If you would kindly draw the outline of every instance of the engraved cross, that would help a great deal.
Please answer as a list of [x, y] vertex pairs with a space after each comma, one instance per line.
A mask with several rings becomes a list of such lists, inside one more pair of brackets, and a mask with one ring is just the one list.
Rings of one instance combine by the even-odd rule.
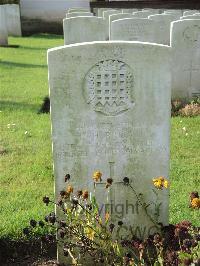
[[[107, 197], [107, 199], [108, 203], [109, 201], [108, 206], [115, 206], [115, 201], [116, 203], [115, 198], [115, 189], [117, 189], [117, 184], [122, 184], [123, 186], [124, 182], [122, 181], [118, 181], [114, 179], [116, 179], [115, 172], [115, 162], [111, 161], [107, 163], [109, 163], [109, 178], [112, 178], [113, 182], [111, 186], [108, 189], [108, 193], [109, 197]], [[95, 184], [98, 186], [103, 185], [105, 187], [107, 183], [108, 182], [99, 182]], [[111, 216], [111, 221], [112, 221], [114, 217]], [[112, 215], [112, 211], [111, 209], [111, 213]]]
[[[184, 70], [184, 71], [188, 71], [189, 73], [189, 83], [190, 91], [193, 86], [193, 78], [194, 72], [199, 72], [200, 70], [198, 66], [195, 67], [193, 64], [193, 60], [191, 60], [190, 63], [189, 68], [185, 69]], [[191, 96], [194, 97], [199, 97], [200, 95], [200, 93], [196, 87], [197, 91], [192, 92], [191, 90]]]
[[190, 63], [189, 68], [184, 69], [184, 71], [188, 71], [189, 73], [189, 85], [191, 88], [192, 84], [193, 72], [195, 71], [199, 71], [199, 67], [194, 67], [193, 62], [191, 59]]

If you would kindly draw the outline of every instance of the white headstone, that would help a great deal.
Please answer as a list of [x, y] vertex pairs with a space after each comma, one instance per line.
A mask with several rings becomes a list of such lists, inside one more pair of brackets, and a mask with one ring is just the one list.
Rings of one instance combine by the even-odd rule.
[[109, 19], [109, 16], [115, 14], [122, 13], [122, 11], [121, 10], [117, 10], [111, 9], [113, 10], [109, 10], [103, 11], [103, 18], [105, 19]]
[[[55, 48], [48, 51], [49, 83], [50, 89], [52, 133], [56, 197], [65, 188], [64, 177], [68, 172], [71, 176], [70, 183], [76, 189], [87, 188], [90, 192], [94, 191], [92, 176], [94, 171], [98, 169], [103, 173], [103, 182], [96, 185], [95, 195], [99, 204], [112, 204], [111, 216], [114, 223], [119, 221], [118, 214], [115, 208], [118, 204], [127, 208], [122, 215], [121, 219], [126, 227], [124, 234], [131, 237], [130, 226], [133, 234], [141, 238], [153, 233], [158, 229], [139, 204], [138, 212], [134, 212], [130, 205], [135, 206], [138, 202], [133, 192], [121, 182], [124, 176], [129, 177], [132, 185], [138, 193], [142, 193], [142, 198], [148, 206], [148, 213], [155, 220], [155, 203], [159, 208], [159, 221], [166, 225], [168, 224], [168, 192], [163, 189], [157, 198], [152, 190], [152, 178], [160, 175], [168, 177], [169, 173], [169, 149], [171, 90], [170, 62], [171, 52], [171, 47], [140, 43], [126, 42], [94, 42], [80, 45], [72, 45]], [[114, 181], [110, 188], [109, 197], [105, 187], [105, 181], [110, 176]], [[60, 251], [59, 262], [63, 262], [63, 255]]]
[[169, 45], [170, 45], [170, 30], [171, 22], [175, 21], [179, 19], [180, 19], [180, 17], [176, 15], [172, 14], [155, 14], [157, 15], [152, 15], [148, 17], [150, 19], [159, 23], [159, 27], [160, 29], [157, 34], [159, 34], [158, 39], [158, 43]]
[[182, 16], [183, 12], [182, 10], [178, 10], [168, 9], [170, 10], [166, 10], [165, 9], [164, 14], [175, 14], [181, 16]]
[[148, 11], [150, 10], [145, 10], [143, 11], [133, 12], [133, 16], [137, 18], [149, 18], [147, 17], [154, 14], [158, 14], [158, 11], [156, 10], [152, 11], [154, 10]]
[[181, 21], [182, 20], [185, 19], [183, 20], [188, 19], [200, 19], [200, 13], [196, 13], [198, 14], [191, 15], [180, 17]]
[[171, 44], [173, 52], [173, 64], [172, 69], [173, 73], [172, 78], [172, 99], [184, 99], [189, 100], [196, 96], [200, 97], [200, 35], [200, 20], [180, 20], [172, 23], [171, 40]]
[[131, 41], [150, 42], [157, 43], [157, 40], [159, 40], [159, 35], [158, 33], [160, 29], [159, 28], [159, 23], [149, 19], [135, 18], [126, 18], [122, 19], [116, 20], [111, 23], [110, 34], [110, 40], [122, 40]]
[[194, 15], [194, 14], [200, 12], [197, 10], [188, 10], [190, 11], [185, 11], [183, 12], [183, 16]]
[[130, 13], [121, 13], [117, 14], [111, 15], [109, 17], [109, 39], [110, 37], [110, 32], [111, 22], [115, 20], [126, 18], [133, 18], [132, 14]]
[[97, 11], [98, 17], [103, 17], [103, 12], [108, 10], [112, 10], [108, 8], [98, 8], [98, 13]]
[[69, 18], [83, 16], [93, 16], [94, 14], [90, 12], [71, 12], [73, 13], [68, 13], [66, 14], [66, 18]]
[[122, 9], [122, 13], [131, 13], [132, 15], [133, 12], [137, 12], [139, 10], [135, 8], [136, 9], [131, 9], [125, 8], [127, 9]]
[[90, 8], [80, 8], [76, 7], [78, 8], [69, 8], [67, 11], [67, 13], [80, 12], [90, 12]]
[[130, 13], [121, 13], [117, 14], [114, 14], [109, 16], [109, 25], [112, 21], [125, 18], [133, 18], [133, 15]]
[[6, 11], [6, 21], [8, 33], [8, 35], [13, 36], [20, 36], [22, 35], [21, 30], [21, 25], [20, 14], [19, 5], [13, 4], [7, 4], [5, 5]]
[[101, 18], [97, 17], [75, 17], [73, 18], [67, 18], [63, 20], [64, 43], [65, 45], [70, 44], [83, 42], [98, 41], [105, 41], [107, 37], [107, 30], [105, 21]]
[[140, 11], [150, 11], [154, 14], [160, 14], [161, 12], [161, 10], [160, 9], [150, 8], [145, 8]]
[[122, 11], [120, 10], [109, 9], [111, 10], [104, 11], [103, 14], [103, 18], [104, 18], [106, 22], [107, 32], [107, 39], [109, 39], [110, 30], [109, 25], [109, 16], [115, 14], [120, 14], [118, 13], [122, 14]]
[[8, 45], [8, 35], [6, 21], [6, 12], [5, 5], [0, 5], [0, 45]]
[[120, 10], [108, 10], [103, 12], [103, 17], [106, 21], [108, 26], [109, 26], [109, 17], [110, 15], [119, 14], [119, 13], [122, 14], [122, 11]]

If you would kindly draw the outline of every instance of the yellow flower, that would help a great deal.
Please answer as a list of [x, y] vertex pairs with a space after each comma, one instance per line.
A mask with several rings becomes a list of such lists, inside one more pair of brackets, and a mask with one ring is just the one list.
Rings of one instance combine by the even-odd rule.
[[152, 179], [154, 186], [158, 189], [163, 189], [164, 187], [167, 188], [169, 187], [169, 182], [163, 177], [162, 176]]
[[93, 178], [95, 182], [99, 182], [100, 181], [101, 182], [102, 181], [101, 176], [102, 178], [102, 173], [99, 171], [97, 171], [93, 173]]
[[73, 193], [73, 187], [70, 185], [69, 184], [66, 190], [68, 194], [69, 192], [69, 194], [72, 193]]
[[94, 238], [95, 233], [93, 229], [89, 227], [88, 226], [85, 230], [85, 233], [90, 240], [93, 240]]
[[158, 179], [153, 179], [154, 186], [159, 189], [163, 188], [162, 187], [162, 181]]
[[191, 204], [192, 208], [196, 208], [199, 209], [200, 207], [200, 199], [198, 198], [193, 198], [191, 202]]
[[163, 184], [163, 185], [166, 189], [167, 187], [168, 189], [169, 183], [166, 179]]

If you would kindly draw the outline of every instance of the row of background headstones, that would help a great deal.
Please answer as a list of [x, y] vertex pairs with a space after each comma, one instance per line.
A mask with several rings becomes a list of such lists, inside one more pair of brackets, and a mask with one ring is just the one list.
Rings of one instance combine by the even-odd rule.
[[8, 45], [8, 36], [22, 36], [21, 29], [20, 12], [19, 5], [13, 4], [6, 4], [4, 5], [0, 5], [0, 45]]
[[[100, 9], [98, 17], [93, 15], [93, 13], [89, 12], [85, 8], [84, 12], [73, 12], [67, 13], [67, 19], [63, 20], [64, 26], [64, 34], [65, 44], [69, 44], [87, 41], [119, 40], [152, 42], [170, 45], [170, 23], [174, 21], [179, 20], [182, 16], [182, 11], [167, 11], [160, 15], [160, 10], [147, 10], [135, 12], [133, 14], [129, 13], [121, 13], [125, 10], [108, 10]], [[137, 38], [137, 34], [134, 34], [134, 27], [141, 27], [147, 27], [147, 31], [144, 35]], [[198, 10], [193, 11], [188, 11], [184, 12], [184, 16], [185, 15], [198, 12]], [[76, 28], [75, 29], [76, 34], [70, 33], [70, 29]], [[69, 18], [74, 18], [79, 16], [79, 20], [73, 19], [69, 20]], [[200, 18], [200, 12], [198, 15], [192, 18]], [[80, 18], [86, 16], [89, 18]], [[136, 20], [131, 20], [132, 17]], [[121, 25], [122, 29], [119, 29]], [[115, 21], [120, 19], [120, 21]]]
[[[169, 45], [173, 48], [172, 79], [172, 99], [183, 99], [190, 100], [196, 97], [200, 96], [200, 82], [199, 78], [200, 72], [200, 45], [200, 19], [200, 13], [196, 10], [185, 11], [177, 10], [166, 11], [162, 15], [160, 10], [147, 10], [131, 13], [121, 13], [128, 11], [116, 10], [110, 10], [101, 9], [97, 11], [100, 17], [95, 16], [88, 10], [77, 10], [73, 10], [67, 13], [67, 18], [70, 14], [70, 18], [63, 19], [64, 36], [65, 44], [68, 44], [89, 41], [121, 40], [122, 41], [138, 41], [155, 43]], [[144, 18], [137, 18], [137, 16], [146, 17]], [[136, 11], [134, 10], [129, 10], [129, 12]]]

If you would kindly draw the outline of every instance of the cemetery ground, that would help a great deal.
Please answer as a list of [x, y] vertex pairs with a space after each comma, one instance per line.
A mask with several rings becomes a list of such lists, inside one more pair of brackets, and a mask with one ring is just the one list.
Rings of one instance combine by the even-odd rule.
[[[40, 108], [44, 97], [48, 95], [48, 79], [46, 57], [47, 49], [58, 46], [63, 45], [63, 38], [57, 35], [44, 35], [35, 35], [31, 37], [21, 38], [13, 37], [9, 39], [9, 44], [15, 45], [19, 45], [19, 48], [0, 48], [1, 108], [0, 106], [1, 126], [1, 137], [0, 150], [2, 174], [0, 180], [0, 250], [7, 241], [14, 240], [16, 244], [24, 239], [22, 232], [24, 227], [28, 225], [30, 219], [40, 220], [48, 213], [53, 210], [52, 206], [45, 206], [42, 202], [42, 197], [47, 194], [53, 199], [54, 191], [54, 181], [51, 150], [51, 139], [50, 114], [37, 114]], [[199, 225], [199, 211], [189, 208], [189, 196], [191, 192], [200, 190], [200, 116], [192, 117], [182, 117], [178, 116], [171, 119], [171, 152], [170, 175], [170, 222], [175, 223], [185, 220], [189, 220], [195, 225]], [[33, 237], [38, 237], [47, 233], [45, 229], [41, 229], [38, 235]]]

